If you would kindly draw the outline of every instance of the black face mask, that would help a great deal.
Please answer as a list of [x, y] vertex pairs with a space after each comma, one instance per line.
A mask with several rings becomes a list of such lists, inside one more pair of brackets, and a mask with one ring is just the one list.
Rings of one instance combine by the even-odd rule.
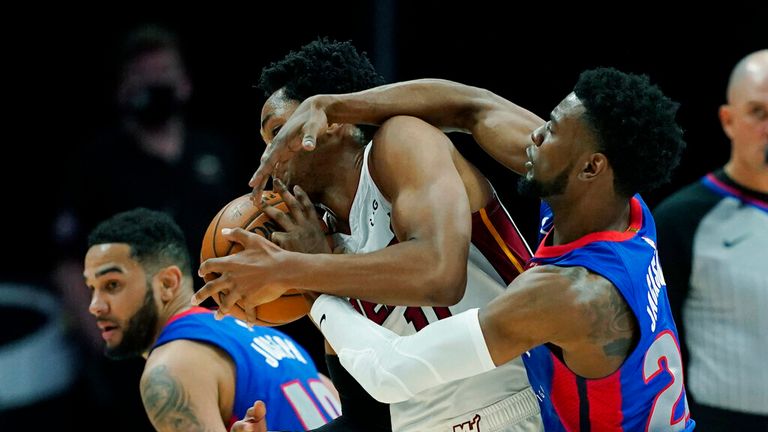
[[123, 109], [126, 114], [132, 117], [142, 126], [148, 128], [156, 128], [162, 126], [167, 123], [170, 118], [181, 113], [185, 103], [176, 96], [176, 89], [170, 85], [153, 85], [141, 90], [137, 92], [128, 100]]

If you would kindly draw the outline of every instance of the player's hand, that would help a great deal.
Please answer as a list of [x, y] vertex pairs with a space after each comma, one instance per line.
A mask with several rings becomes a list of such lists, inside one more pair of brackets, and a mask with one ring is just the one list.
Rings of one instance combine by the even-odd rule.
[[275, 178], [273, 183], [276, 191], [282, 198], [288, 208], [288, 212], [283, 212], [266, 204], [262, 204], [262, 210], [282, 227], [284, 231], [277, 231], [271, 234], [271, 240], [284, 249], [296, 252], [307, 253], [331, 253], [332, 251], [314, 206], [305, 192], [298, 186], [294, 187], [295, 197], [281, 180]]
[[[246, 322], [256, 322], [253, 307], [278, 299], [289, 287], [284, 283], [286, 272], [285, 255], [290, 253], [261, 236], [247, 231], [241, 228], [225, 229], [221, 230], [224, 238], [242, 245], [244, 250], [230, 255], [206, 260], [199, 267], [199, 274], [218, 273], [219, 277], [206, 283], [192, 298], [192, 304], [196, 306], [210, 296], [219, 304], [218, 317], [236, 311], [236, 302], [246, 316]], [[241, 315], [235, 314], [238, 318], [243, 319]]]
[[317, 143], [317, 138], [328, 126], [327, 117], [325, 113], [324, 99], [316, 97], [310, 97], [302, 102], [283, 126], [273, 140], [267, 147], [261, 158], [260, 164], [248, 184], [253, 188], [252, 199], [255, 205], [260, 206], [262, 193], [266, 183], [270, 176], [275, 171], [275, 167], [281, 163], [290, 160], [297, 152], [314, 150]]
[[265, 404], [261, 401], [256, 401], [253, 406], [247, 410], [245, 418], [234, 423], [230, 431], [233, 432], [267, 432], [266, 415], [266, 409]]

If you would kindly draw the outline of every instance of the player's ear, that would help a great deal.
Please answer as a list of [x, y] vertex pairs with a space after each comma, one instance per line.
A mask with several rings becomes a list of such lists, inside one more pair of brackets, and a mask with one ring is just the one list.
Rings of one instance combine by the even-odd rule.
[[588, 158], [584, 162], [584, 164], [579, 176], [582, 180], [590, 181], [596, 178], [608, 168], [608, 161], [606, 156], [602, 153], [591, 153]]
[[161, 300], [167, 303], [174, 299], [182, 285], [183, 274], [180, 268], [175, 265], [171, 265], [160, 270], [155, 276], [159, 283]]

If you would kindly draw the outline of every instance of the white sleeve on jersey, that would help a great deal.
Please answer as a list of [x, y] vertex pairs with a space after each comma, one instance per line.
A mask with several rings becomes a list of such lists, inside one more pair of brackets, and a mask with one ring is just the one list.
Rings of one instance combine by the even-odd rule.
[[400, 336], [387, 329], [376, 324], [356, 312], [348, 302], [335, 296], [321, 295], [315, 302], [309, 313], [338, 355], [341, 363], [372, 397], [381, 402], [388, 403], [401, 402], [422, 391], [441, 384], [473, 376], [495, 368], [483, 337], [478, 318], [478, 309], [471, 309], [457, 315], [432, 323], [417, 333], [409, 336]]

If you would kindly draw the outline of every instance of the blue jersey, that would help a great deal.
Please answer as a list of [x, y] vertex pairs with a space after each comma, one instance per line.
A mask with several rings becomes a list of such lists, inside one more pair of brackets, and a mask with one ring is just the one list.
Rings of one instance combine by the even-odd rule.
[[305, 350], [286, 335], [273, 328], [263, 327], [250, 328], [242, 321], [229, 317], [217, 321], [210, 310], [197, 307], [176, 315], [168, 321], [153, 348], [178, 339], [198, 341], [215, 346], [227, 353], [235, 365], [236, 371], [235, 392], [232, 423], [244, 417], [247, 410], [257, 400], [263, 400], [267, 407], [267, 424], [273, 430], [307, 430], [321, 426], [341, 414], [338, 401], [321, 381], [314, 363]]
[[542, 204], [541, 244], [528, 266], [552, 264], [563, 267], [580, 266], [609, 280], [620, 292], [631, 309], [639, 326], [640, 338], [635, 348], [616, 372], [602, 379], [586, 379], [575, 374], [545, 345], [534, 348], [522, 356], [533, 388], [540, 402], [543, 420], [547, 431], [663, 431], [692, 430], [695, 424], [690, 418], [683, 378], [682, 363], [677, 333], [670, 308], [656, 246], [656, 230], [650, 211], [637, 194], [630, 202], [630, 228], [624, 232], [600, 232], [590, 234], [568, 244], [547, 247], [548, 236], [552, 235], [553, 215], [548, 205]]

